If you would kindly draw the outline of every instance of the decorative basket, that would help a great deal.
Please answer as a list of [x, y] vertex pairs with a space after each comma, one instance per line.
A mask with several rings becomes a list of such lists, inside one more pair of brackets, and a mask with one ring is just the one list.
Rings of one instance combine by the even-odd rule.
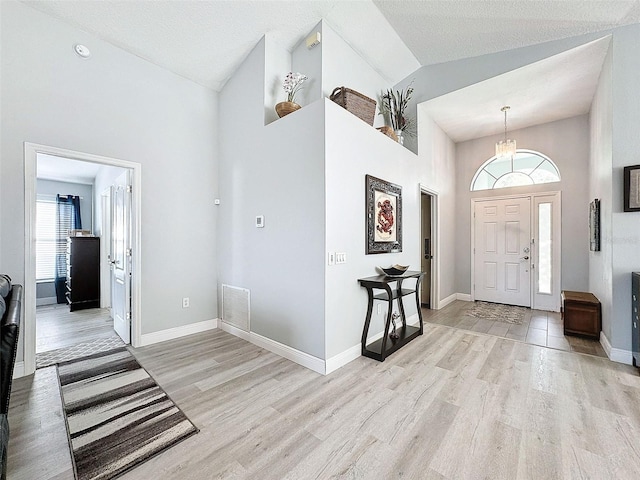
[[335, 88], [329, 98], [333, 101], [370, 125], [373, 126], [376, 106], [376, 101], [354, 90], [342, 86]]

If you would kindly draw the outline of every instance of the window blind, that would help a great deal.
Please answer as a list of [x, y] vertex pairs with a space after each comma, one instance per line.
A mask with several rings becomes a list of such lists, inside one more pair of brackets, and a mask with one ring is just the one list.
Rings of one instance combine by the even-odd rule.
[[55, 276], [56, 250], [56, 203], [52, 201], [37, 200], [36, 205], [36, 280], [53, 280]]

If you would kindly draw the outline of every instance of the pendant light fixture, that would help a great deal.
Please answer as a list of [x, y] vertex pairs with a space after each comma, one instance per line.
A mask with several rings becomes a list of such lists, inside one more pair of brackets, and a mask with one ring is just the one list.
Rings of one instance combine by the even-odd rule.
[[504, 114], [504, 140], [497, 142], [495, 147], [496, 157], [513, 157], [516, 153], [516, 140], [507, 139], [507, 113], [511, 106], [502, 106], [501, 110]]

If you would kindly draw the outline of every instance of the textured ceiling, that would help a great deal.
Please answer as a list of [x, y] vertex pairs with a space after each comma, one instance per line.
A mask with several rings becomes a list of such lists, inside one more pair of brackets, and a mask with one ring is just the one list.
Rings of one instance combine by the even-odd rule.
[[[25, 4], [49, 14], [197, 83], [219, 91], [251, 50], [265, 33], [291, 51], [323, 18], [391, 84], [396, 84], [421, 66], [482, 55], [640, 22], [640, 0], [352, 0], [158, 0], [154, 1], [132, 0], [22, 0]], [[495, 117], [504, 103], [511, 103], [510, 128], [519, 128], [587, 112], [606, 48], [599, 44], [517, 70], [430, 102], [430, 113], [449, 135], [458, 141], [494, 133]]]
[[595, 93], [602, 66], [608, 50], [611, 36], [600, 39], [484, 81], [425, 102], [421, 106], [455, 143], [504, 132], [504, 115], [500, 108], [509, 104], [508, 121], [509, 131], [588, 113]]
[[422, 65], [427, 65], [487, 54], [599, 31], [640, 22], [640, 0], [438, 0], [411, 1], [403, 0], [373, 0], [378, 7]]
[[393, 85], [421, 66], [372, 1], [339, 1], [321, 0], [299, 1], [244, 0], [230, 1], [211, 0], [189, 1], [128, 1], [106, 0], [98, 1], [74, 0], [58, 1], [24, 0], [25, 4], [63, 20], [149, 61], [203, 85], [219, 91], [264, 34], [269, 34], [275, 42], [290, 50], [306, 37], [320, 20], [324, 19], [357, 51]]
[[220, 90], [238, 66], [265, 33], [272, 35], [275, 41], [290, 50], [323, 18], [358, 52], [391, 83], [397, 83], [421, 66], [485, 54], [640, 22], [640, 0], [423, 0], [419, 1], [395, 0], [167, 0], [148, 1], [138, 0], [23, 0], [26, 4], [65, 21], [169, 70], [215, 90]]

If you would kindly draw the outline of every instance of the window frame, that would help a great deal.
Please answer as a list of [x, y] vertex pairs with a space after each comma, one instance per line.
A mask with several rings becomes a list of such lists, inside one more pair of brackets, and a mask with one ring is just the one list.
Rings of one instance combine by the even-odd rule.
[[[520, 153], [532, 155], [540, 157], [540, 161], [536, 167], [529, 173], [521, 172], [523, 171], [513, 170], [513, 161], [511, 165], [511, 170], [504, 173], [497, 178], [487, 170], [488, 166], [500, 158], [495, 155], [490, 158], [481, 165], [476, 171], [471, 181], [470, 188], [471, 192], [494, 190], [498, 190], [507, 188], [524, 187], [532, 185], [537, 185], [561, 182], [561, 177], [560, 170], [553, 160], [540, 152], [528, 149], [516, 149], [516, 155]], [[535, 178], [531, 175], [541, 166], [546, 162], [549, 162], [554, 168], [557, 175], [557, 180], [541, 182], [536, 182]], [[528, 176], [532, 181], [532, 183], [527, 185], [519, 185], [499, 187], [495, 186], [501, 178], [514, 173], [518, 173]], [[495, 179], [492, 186], [489, 188], [474, 188], [475, 184], [482, 172], [485, 172]]]
[[[36, 283], [42, 283], [51, 282], [55, 281], [56, 257], [57, 240], [56, 223], [56, 203], [55, 198], [50, 198], [47, 196], [38, 196], [36, 200], [36, 220], [34, 240], [35, 240], [35, 254], [36, 252], [35, 265]], [[50, 239], [38, 238], [38, 220], [37, 213], [39, 204], [53, 205], [53, 234]], [[38, 277], [38, 266], [39, 262], [38, 249], [38, 245], [45, 241], [50, 242], [52, 246], [51, 254], [52, 258], [50, 272], [52, 276]]]

